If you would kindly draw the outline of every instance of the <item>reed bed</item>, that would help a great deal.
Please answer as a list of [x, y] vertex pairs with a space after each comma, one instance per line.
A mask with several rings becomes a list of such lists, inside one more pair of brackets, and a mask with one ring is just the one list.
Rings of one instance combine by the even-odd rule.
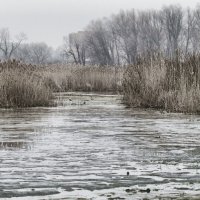
[[123, 69], [118, 67], [108, 66], [104, 67], [94, 66], [89, 66], [69, 65], [52, 65], [50, 66], [42, 67], [42, 69], [38, 69], [40, 74], [44, 77], [48, 86], [51, 87], [54, 92], [76, 91], [95, 92], [109, 92], [116, 93], [121, 91], [122, 89]]
[[18, 61], [14, 60], [12, 61], [0, 62], [0, 107], [26, 107], [43, 106], [47, 106], [51, 105], [52, 100], [54, 91], [55, 92], [82, 91], [93, 92], [109, 92], [116, 93], [122, 90], [122, 86], [123, 70], [119, 68], [107, 66], [108, 67], [90, 66], [64, 65], [55, 65], [39, 66], [23, 64]]
[[150, 58], [138, 58], [136, 65], [130, 65], [125, 72], [124, 75], [123, 87], [124, 101], [127, 105], [132, 107], [151, 108], [163, 109], [169, 111], [181, 112], [190, 113], [199, 113], [200, 111], [200, 55], [189, 55], [185, 56], [177, 55], [176, 58], [170, 59], [166, 59], [159, 55], [154, 56]]
[[30, 65], [26, 65], [14, 60], [15, 61], [1, 62], [0, 65], [0, 107], [11, 108], [27, 107], [42, 106], [48, 106], [50, 105], [50, 101], [52, 98], [52, 92], [49, 87], [44, 84], [44, 79], [35, 72], [35, 66]]

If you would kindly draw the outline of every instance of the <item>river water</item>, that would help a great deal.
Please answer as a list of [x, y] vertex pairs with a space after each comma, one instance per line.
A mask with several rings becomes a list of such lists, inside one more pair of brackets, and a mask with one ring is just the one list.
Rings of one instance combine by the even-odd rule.
[[131, 110], [122, 105], [120, 96], [110, 95], [74, 93], [57, 94], [56, 102], [57, 106], [48, 108], [37, 108], [12, 110], [0, 109], [0, 199], [18, 199], [22, 200], [33, 199], [56, 199], [89, 200], [140, 199], [171, 199], [182, 199], [186, 197], [200, 197], [200, 117], [182, 114], [171, 114], [164, 112], [148, 110]]

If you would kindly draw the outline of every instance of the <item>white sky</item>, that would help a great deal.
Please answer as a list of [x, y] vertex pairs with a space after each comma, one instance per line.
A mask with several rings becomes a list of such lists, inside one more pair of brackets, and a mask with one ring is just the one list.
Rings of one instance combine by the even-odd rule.
[[12, 35], [22, 32], [26, 34], [28, 38], [28, 42], [38, 42], [43, 41], [52, 46], [56, 47], [62, 44], [63, 36], [69, 33], [78, 31], [83, 29], [91, 20], [109, 16], [114, 13], [118, 13], [122, 9], [126, 10], [134, 8], [137, 10], [142, 10], [154, 8], [157, 9], [162, 8], [162, 6], [172, 4], [180, 4], [183, 8], [189, 7], [193, 8], [197, 5], [200, 0], [132, 0], [0, 0], [0, 28], [7, 27], [10, 31]]

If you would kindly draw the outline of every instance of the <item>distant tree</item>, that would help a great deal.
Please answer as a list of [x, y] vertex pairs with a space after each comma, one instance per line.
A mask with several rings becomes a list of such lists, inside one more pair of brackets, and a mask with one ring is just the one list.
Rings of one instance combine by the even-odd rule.
[[177, 6], [167, 6], [169, 7], [165, 7], [162, 12], [163, 14], [164, 19], [165, 31], [167, 42], [167, 53], [169, 56], [173, 56], [175, 53], [175, 51], [179, 49], [179, 41], [181, 33], [181, 32], [183, 29], [183, 12], [181, 7]]
[[[109, 18], [104, 18], [100, 20], [93, 21], [86, 27], [86, 31], [70, 34], [65, 43], [65, 54], [75, 63], [84, 65], [86, 60], [91, 64], [106, 65], [118, 65], [131, 64], [136, 62], [138, 55], [152, 55], [158, 52], [168, 57], [174, 57], [178, 51], [186, 54], [190, 52], [200, 52], [200, 6], [198, 6], [193, 10], [190, 9], [184, 10], [179, 6], [175, 5], [164, 7], [159, 11], [155, 10], [139, 11], [132, 10], [128, 11], [121, 11], [117, 14], [113, 15]], [[84, 38], [79, 36], [84, 32]]]
[[114, 16], [113, 17], [113, 30], [116, 35], [118, 42], [118, 48], [120, 49], [122, 61], [124, 58], [126, 63], [130, 64], [134, 62], [137, 55], [138, 49], [138, 35], [137, 20], [134, 9], [133, 11], [128, 12], [122, 11], [118, 14]]
[[191, 40], [193, 52], [199, 52], [200, 50], [200, 33], [199, 35], [200, 29], [200, 6], [197, 6], [195, 10], [193, 11], [193, 15], [191, 14], [192, 27], [191, 36], [192, 34]]
[[66, 62], [66, 56], [64, 51], [63, 50], [63, 46], [61, 46], [57, 47], [54, 51], [54, 48], [51, 52], [51, 63], [56, 64], [65, 64]]
[[87, 46], [86, 48], [85, 34], [87, 34], [83, 31], [76, 33], [70, 33], [68, 37], [64, 37], [64, 51], [65, 55], [67, 58], [72, 60], [75, 64], [79, 64], [84, 65], [86, 64], [86, 54]]
[[44, 64], [48, 62], [51, 58], [51, 51], [52, 51], [51, 47], [49, 47], [46, 43], [42, 42], [40, 43], [34, 43], [30, 44], [31, 60], [33, 63], [38, 64]]
[[[183, 31], [183, 36], [182, 40], [183, 46], [182, 48], [184, 53], [186, 54], [192, 51], [194, 51], [193, 41], [195, 40], [196, 31], [195, 30], [195, 16], [194, 12], [189, 9], [188, 8], [184, 17], [184, 21], [183, 26], [184, 24]], [[196, 41], [195, 42], [196, 44]]]
[[105, 65], [112, 65], [114, 64], [113, 55], [112, 57], [113, 51], [113, 47], [110, 33], [106, 26], [104, 22], [100, 20], [95, 21], [91, 22], [87, 28], [86, 43], [87, 41], [88, 54], [89, 60], [90, 60], [92, 64]]
[[138, 33], [139, 43], [139, 48], [141, 53], [145, 52], [149, 54], [152, 54], [156, 52], [160, 52], [162, 49], [162, 44], [164, 39], [163, 32], [163, 20], [161, 15], [160, 12], [156, 11], [147, 11], [143, 12], [139, 12], [138, 21], [138, 29], [139, 35]]
[[23, 33], [22, 33], [17, 36], [16, 36], [15, 40], [11, 38], [9, 31], [7, 28], [4, 28], [0, 30], [0, 50], [2, 54], [3, 58], [4, 59], [6, 60], [11, 59], [12, 56], [14, 52], [18, 49], [22, 42], [26, 39], [26, 35]]
[[20, 60], [25, 63], [31, 63], [31, 54], [29, 44], [24, 43], [26, 44], [21, 44], [14, 53], [13, 56], [15, 59]]
[[35, 64], [46, 64], [50, 62], [51, 62], [52, 54], [52, 48], [47, 45], [48, 44], [41, 42], [43, 43], [38, 43], [24, 44], [19, 47], [15, 54], [15, 58], [22, 60], [23, 62]]
[[111, 53], [112, 59], [114, 64], [119, 66], [120, 65], [123, 63], [121, 56], [121, 52], [122, 50], [120, 49], [119, 40], [119, 36], [116, 32], [115, 30], [115, 26], [113, 18], [107, 20], [107, 28], [110, 34], [110, 43], [112, 47], [112, 53], [111, 51], [112, 55]]

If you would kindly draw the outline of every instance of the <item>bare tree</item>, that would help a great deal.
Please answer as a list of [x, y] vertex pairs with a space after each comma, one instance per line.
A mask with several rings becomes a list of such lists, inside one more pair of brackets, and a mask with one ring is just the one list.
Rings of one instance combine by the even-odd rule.
[[199, 52], [200, 50], [200, 37], [199, 33], [200, 29], [200, 6], [199, 6], [194, 10], [193, 15], [193, 19], [192, 17], [193, 21], [191, 35], [192, 35], [191, 39], [192, 47], [194, 52]]
[[186, 54], [189, 52], [200, 52], [200, 6], [193, 10], [188, 9], [184, 10], [179, 6], [174, 6], [172, 5], [165, 7], [160, 11], [152, 10], [136, 12], [134, 10], [128, 11], [122, 11], [108, 19], [104, 19], [91, 22], [86, 28], [87, 31], [84, 31], [84, 39], [80, 39], [79, 34], [81, 32], [69, 35], [68, 41], [66, 39], [67, 49], [66, 54], [77, 64], [85, 64], [86, 60], [92, 64], [107, 65], [116, 65], [131, 64], [135, 62], [138, 55], [151, 55], [157, 52], [164, 54], [166, 56], [172, 57], [176, 55], [176, 51], [180, 50]]
[[196, 31], [195, 30], [195, 16], [193, 11], [189, 9], [188, 9], [184, 12], [183, 19], [183, 30], [181, 32], [180, 39], [180, 43], [179, 47], [182, 51], [182, 52], [186, 54], [190, 52], [193, 52], [193, 42], [195, 38]]
[[64, 37], [64, 51], [65, 55], [70, 59], [71, 57], [72, 59], [75, 64], [79, 64], [84, 65], [86, 64], [86, 47], [85, 34], [87, 34], [83, 31], [76, 33], [70, 33], [68, 37]]
[[39, 64], [45, 64], [51, 62], [52, 54], [52, 48], [47, 45], [48, 44], [41, 42], [43, 43], [38, 43], [24, 44], [20, 46], [14, 54], [15, 58], [19, 59], [26, 63]]
[[173, 56], [178, 49], [179, 47], [179, 39], [181, 32], [183, 28], [183, 12], [181, 7], [177, 6], [168, 6], [163, 9], [164, 22], [165, 26], [165, 30], [167, 41], [167, 53], [169, 56]]
[[13, 54], [13, 57], [18, 60], [20, 60], [25, 63], [31, 63], [31, 53], [29, 44], [21, 44], [16, 50]]
[[163, 38], [163, 20], [161, 15], [160, 12], [154, 11], [147, 11], [145, 12], [140, 12], [138, 18], [138, 22], [139, 38], [139, 42], [140, 52], [143, 53], [153, 54], [155, 52], [160, 52], [162, 48]]
[[52, 51], [51, 47], [49, 47], [46, 43], [40, 42], [42, 43], [34, 43], [30, 44], [30, 45], [29, 49], [30, 47], [31, 57], [30, 55], [31, 59], [31, 62], [37, 64], [44, 64], [48, 62], [51, 58], [51, 49]]
[[110, 33], [110, 38], [112, 46], [112, 58], [115, 64], [119, 66], [123, 63], [121, 59], [121, 52], [119, 42], [119, 37], [115, 30], [115, 26], [114, 21], [115, 20], [111, 19], [107, 21], [107, 25]]
[[90, 23], [90, 24], [87, 28], [87, 36], [86, 38], [88, 50], [88, 56], [91, 62], [91, 63], [95, 64], [104, 65], [113, 65], [114, 63], [112, 56], [113, 47], [114, 46], [110, 45], [111, 40], [110, 39], [110, 34], [105, 25], [101, 20], [97, 20], [99, 21], [94, 21]]
[[113, 32], [115, 33], [118, 43], [118, 52], [120, 51], [122, 59], [125, 59], [125, 62], [129, 64], [134, 62], [137, 55], [138, 45], [138, 36], [137, 21], [135, 13], [135, 11], [133, 10], [129, 12], [122, 11], [117, 15], [113, 16]]
[[19, 47], [23, 40], [24, 41], [26, 39], [26, 35], [23, 33], [22, 33], [17, 36], [16, 36], [15, 40], [12, 39], [10, 35], [9, 30], [6, 28], [4, 28], [0, 30], [0, 50], [2, 53], [3, 59], [7, 60], [11, 58], [13, 54]]

